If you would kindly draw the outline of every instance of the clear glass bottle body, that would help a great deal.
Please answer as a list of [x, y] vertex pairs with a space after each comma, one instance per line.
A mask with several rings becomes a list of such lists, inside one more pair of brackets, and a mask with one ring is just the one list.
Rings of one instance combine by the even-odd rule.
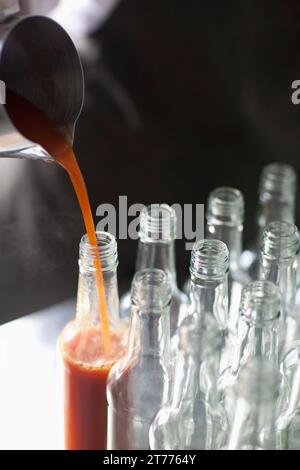
[[261, 173], [259, 188], [259, 202], [257, 218], [257, 228], [256, 239], [252, 248], [243, 252], [241, 259], [243, 269], [247, 271], [250, 277], [254, 280], [258, 280], [259, 270], [259, 253], [263, 231], [270, 222], [279, 221], [285, 221], [293, 224], [295, 220], [295, 201], [297, 185], [297, 176], [294, 168], [289, 165], [282, 163], [273, 163], [266, 166]]
[[[176, 335], [179, 318], [183, 318], [186, 312], [187, 298], [185, 294], [178, 289], [176, 278], [175, 255], [176, 223], [176, 214], [173, 208], [165, 204], [153, 204], [144, 208], [140, 216], [140, 223], [139, 242], [136, 265], [136, 272], [146, 269], [160, 269], [169, 273], [172, 283], [172, 298], [170, 310], [170, 324], [171, 336]], [[130, 317], [131, 307], [130, 292], [126, 292], [122, 297], [120, 303], [121, 317], [129, 319]]]
[[164, 271], [153, 269], [147, 269], [136, 273], [133, 281], [131, 294], [132, 302], [132, 310], [128, 345], [125, 357], [115, 364], [108, 377], [107, 397], [109, 406], [108, 411], [108, 448], [116, 450], [121, 449], [149, 449], [149, 428], [155, 414], [162, 404], [167, 401], [171, 376], [170, 334], [169, 323], [169, 313], [172, 289], [169, 277]]
[[276, 284], [279, 288], [281, 296], [281, 321], [279, 335], [281, 354], [289, 349], [295, 337], [297, 326], [296, 304], [297, 278], [297, 256], [299, 248], [298, 230], [293, 224], [286, 222], [273, 222], [268, 224], [263, 234], [260, 259], [260, 278], [264, 280], [268, 280]]
[[[97, 450], [106, 448], [106, 427], [107, 415], [106, 392], [106, 381], [109, 370], [115, 361], [120, 358], [123, 353], [127, 334], [127, 327], [120, 321], [116, 270], [118, 263], [116, 239], [111, 235], [104, 232], [97, 232], [98, 246], [93, 246], [88, 243], [86, 235], [82, 239], [80, 244], [79, 275], [76, 318], [66, 325], [59, 338], [60, 348], [63, 360], [64, 378], [65, 447], [70, 450]], [[100, 255], [106, 298], [106, 307], [110, 324], [111, 342], [109, 349], [105, 350], [100, 314], [97, 270], [98, 270], [97, 260]]]
[[276, 404], [279, 392], [279, 378], [276, 366], [268, 360], [257, 357], [253, 357], [241, 370], [235, 389], [236, 396], [235, 409], [231, 423], [231, 430], [226, 448], [229, 450], [275, 450], [276, 446], [275, 421], [276, 417]]
[[227, 322], [227, 287], [228, 265], [228, 250], [223, 242], [215, 240], [203, 240], [195, 243], [192, 253], [191, 262], [191, 287], [189, 309], [189, 313], [180, 325], [179, 332], [179, 349], [176, 358], [174, 380], [170, 401], [160, 409], [151, 426], [150, 433], [150, 440], [151, 448], [167, 450], [176, 449], [213, 449], [222, 447], [225, 425], [222, 410], [219, 406], [216, 384], [219, 372], [221, 351], [223, 345]]
[[220, 347], [220, 337], [218, 328], [213, 328], [199, 330], [199, 325], [195, 325], [196, 317], [188, 315], [183, 321], [179, 330], [179, 348], [176, 359], [175, 371], [170, 401], [160, 409], [151, 425], [149, 434], [150, 446], [152, 450], [191, 450], [220, 448], [223, 442], [220, 433], [216, 434], [216, 427], [218, 431], [225, 427], [222, 421], [222, 415], [211, 412], [209, 399], [210, 395], [208, 391], [200, 388], [200, 374], [206, 373], [207, 365], [204, 361]]
[[221, 372], [218, 383], [218, 387], [220, 394], [220, 400], [228, 416], [231, 416], [234, 405], [234, 395], [233, 391], [241, 369], [253, 357], [263, 358], [271, 362], [278, 367], [278, 338], [280, 311], [280, 295], [278, 287], [271, 282], [267, 281], [256, 281], [245, 286], [242, 292], [239, 314], [237, 341], [230, 358], [230, 366]]

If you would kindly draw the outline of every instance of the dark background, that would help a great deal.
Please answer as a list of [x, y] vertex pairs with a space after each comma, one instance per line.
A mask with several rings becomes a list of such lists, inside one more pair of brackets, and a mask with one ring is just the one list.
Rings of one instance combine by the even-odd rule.
[[[93, 62], [83, 59], [86, 81], [86, 100], [77, 126], [75, 149], [87, 183], [94, 215], [99, 204], [106, 202], [118, 206], [118, 195], [128, 195], [128, 204], [159, 202], [176, 203], [205, 203], [210, 190], [221, 185], [237, 187], [243, 191], [246, 203], [245, 246], [255, 237], [255, 217], [259, 174], [263, 166], [272, 161], [288, 162], [300, 171], [300, 108], [291, 103], [291, 82], [300, 78], [300, 4], [298, 0], [268, 1], [163, 0], [127, 0], [121, 2], [107, 23], [90, 38], [99, 51], [99, 58]], [[33, 162], [0, 160], [0, 323], [4, 322], [47, 306], [76, 294], [78, 270], [78, 244], [84, 229], [81, 217], [70, 182], [60, 167]], [[137, 242], [128, 240], [119, 242], [119, 279], [121, 292], [129, 286], [134, 270]], [[188, 273], [189, 254], [181, 242], [177, 243], [177, 265], [180, 284]]]

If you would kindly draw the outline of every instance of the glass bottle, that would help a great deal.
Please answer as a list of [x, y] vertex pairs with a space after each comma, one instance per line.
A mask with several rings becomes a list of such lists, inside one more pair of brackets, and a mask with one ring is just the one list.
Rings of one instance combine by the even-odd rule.
[[227, 450], [275, 450], [276, 446], [275, 421], [276, 417], [276, 407], [279, 391], [279, 376], [277, 368], [273, 362], [257, 357], [253, 357], [241, 370], [236, 387], [236, 397], [235, 410], [231, 424], [231, 430], [227, 446]]
[[[166, 204], [152, 204], [142, 210], [140, 216], [140, 220], [139, 241], [136, 266], [136, 272], [146, 269], [161, 269], [169, 273], [172, 283], [172, 298], [170, 310], [170, 324], [171, 336], [174, 336], [177, 331], [178, 319], [184, 316], [186, 310], [187, 298], [178, 288], [176, 278], [175, 255], [176, 223], [176, 214], [174, 209]], [[122, 317], [129, 319], [130, 315], [130, 291], [121, 298], [120, 307]]]
[[276, 422], [276, 426], [277, 446], [278, 450], [300, 450], [300, 341], [298, 340], [295, 344], [292, 350], [287, 353], [282, 362], [281, 367], [281, 371], [283, 378], [280, 396], [279, 412], [279, 416]]
[[242, 288], [250, 281], [249, 276], [241, 268], [240, 260], [242, 249], [242, 241], [244, 214], [244, 201], [242, 193], [236, 189], [228, 187], [222, 187], [216, 189], [210, 193], [208, 200], [208, 206], [206, 214], [207, 224], [207, 238], [217, 239], [222, 241], [226, 244], [229, 251], [229, 265], [228, 288], [229, 310], [229, 330], [234, 336], [236, 333], [237, 321]]
[[131, 295], [132, 301], [132, 308], [129, 337], [126, 355], [116, 363], [109, 374], [107, 391], [108, 405], [108, 448], [116, 450], [136, 449], [149, 449], [149, 431], [150, 425], [156, 412], [168, 399], [171, 368], [169, 314], [172, 291], [171, 281], [168, 274], [161, 270], [155, 269], [146, 269], [137, 273], [133, 280]]
[[[98, 245], [94, 246], [89, 243], [85, 234], [80, 242], [79, 267], [79, 276], [76, 317], [65, 326], [59, 338], [59, 344], [63, 360], [64, 376], [65, 447], [69, 450], [93, 450], [106, 449], [107, 406], [106, 397], [106, 382], [109, 370], [116, 361], [124, 352], [127, 335], [127, 327], [120, 321], [117, 276], [118, 257], [116, 240], [111, 234], [103, 232], [96, 232]], [[110, 325], [111, 343], [109, 351], [105, 351], [103, 341], [100, 317], [100, 313], [97, 279], [96, 273], [98, 268], [96, 262], [99, 256], [101, 261], [106, 300]]]
[[295, 223], [295, 201], [297, 186], [297, 176], [293, 167], [283, 163], [272, 163], [263, 168], [260, 178], [259, 189], [259, 201], [257, 219], [256, 240], [252, 249], [244, 251], [241, 258], [242, 267], [249, 273], [250, 277], [254, 280], [258, 280], [259, 264], [259, 253], [261, 242], [261, 238], [264, 230], [269, 223], [275, 221], [285, 221], [291, 223]]
[[[192, 322], [200, 337], [201, 354], [198, 358], [197, 370], [193, 373], [199, 373], [199, 391], [195, 390], [202, 399], [202, 404], [206, 412], [205, 431], [196, 430], [199, 434], [199, 448], [205, 444], [205, 449], [215, 449], [220, 448], [223, 442], [224, 430], [224, 413], [219, 404], [219, 397], [217, 389], [217, 381], [220, 371], [223, 350], [227, 335], [228, 319], [228, 284], [229, 256], [226, 244], [219, 240], [199, 240], [194, 245], [191, 256], [190, 275], [191, 275], [188, 314], [181, 325]], [[184, 401], [184, 390], [181, 390], [181, 400]]]
[[296, 310], [296, 286], [297, 264], [297, 256], [299, 248], [299, 240], [297, 227], [291, 223], [285, 222], [270, 222], [263, 233], [260, 260], [260, 278], [274, 282], [279, 288], [281, 296], [281, 314], [280, 329], [279, 333], [280, 337], [280, 352], [287, 351], [292, 343], [295, 333], [297, 325]]
[[231, 415], [234, 404], [234, 399], [233, 388], [238, 378], [241, 367], [249, 362], [252, 357], [258, 357], [266, 359], [278, 366], [278, 338], [280, 311], [280, 295], [278, 287], [270, 281], [254, 281], [243, 288], [240, 305], [237, 335], [237, 341], [230, 359], [230, 366], [221, 372], [218, 383], [218, 387], [220, 394], [220, 400], [229, 417]]
[[[200, 321], [199, 328], [207, 333], [203, 344], [211, 347], [210, 353], [205, 355], [205, 360], [201, 363], [200, 378], [200, 389], [205, 393], [205, 400], [209, 407], [209, 423], [207, 443], [207, 449], [219, 448], [224, 434], [223, 424], [224, 420], [224, 414], [219, 402], [219, 393], [217, 387], [217, 382], [223, 362], [226, 362], [226, 345], [228, 333], [228, 288], [229, 254], [227, 246], [221, 240], [209, 240], [205, 239], [195, 243], [191, 255], [190, 275], [191, 276], [189, 304], [188, 313]], [[217, 337], [214, 333], [218, 330]]]
[[[204, 324], [200, 329], [201, 322], [192, 315], [188, 315], [183, 321], [179, 329], [179, 347], [176, 358], [174, 379], [169, 402], [160, 409], [152, 423], [149, 434], [150, 446], [152, 450], [188, 450], [220, 448], [222, 444], [220, 432], [216, 433], [216, 429], [219, 431], [226, 428], [222, 414], [210, 413], [210, 389], [202, 390], [200, 386], [200, 375], [205, 369], [204, 361], [216, 353], [216, 359], [218, 360], [221, 341], [219, 329], [210, 327]], [[216, 384], [215, 368], [209, 378], [213, 377]]]
[[230, 348], [228, 334], [229, 317], [228, 312], [228, 283], [229, 261], [229, 254], [227, 246], [222, 241], [205, 239], [195, 243], [191, 254], [190, 277], [190, 289], [188, 311], [189, 315], [192, 312], [197, 315], [205, 313], [206, 323], [217, 324], [222, 337], [222, 354], [220, 358], [220, 370], [225, 369], [230, 353]]

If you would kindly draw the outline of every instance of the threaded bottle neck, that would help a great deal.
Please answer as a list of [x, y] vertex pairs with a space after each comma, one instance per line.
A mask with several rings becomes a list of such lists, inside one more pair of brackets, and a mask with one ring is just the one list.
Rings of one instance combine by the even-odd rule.
[[242, 291], [239, 314], [241, 318], [249, 324], [262, 327], [272, 324], [278, 321], [280, 314], [280, 295], [279, 288], [269, 281], [254, 281], [245, 286]]
[[196, 241], [194, 245], [191, 256], [190, 272], [192, 280], [194, 279], [213, 280], [223, 279], [228, 272], [229, 266], [229, 254], [225, 243], [218, 240], [205, 240]]
[[138, 356], [152, 356], [160, 359], [164, 362], [166, 367], [169, 367], [171, 361], [170, 354], [170, 318], [169, 314], [172, 292], [172, 287], [170, 277], [166, 272], [158, 269], [146, 269], [136, 273], [133, 280], [131, 294], [132, 310], [128, 352], [129, 356], [136, 354]]
[[97, 244], [96, 246], [90, 243], [86, 234], [82, 238], [80, 243], [79, 254], [79, 262], [80, 270], [91, 272], [95, 272], [97, 269], [95, 261], [100, 258], [101, 263], [101, 267], [103, 272], [116, 270], [118, 263], [118, 258], [117, 243], [115, 237], [111, 234], [106, 232], [102, 232], [98, 231], [100, 232], [96, 232]]
[[237, 189], [229, 187], [220, 187], [211, 192], [208, 199], [208, 207], [206, 216], [208, 225], [221, 224], [232, 226], [238, 226], [243, 224], [244, 216], [244, 199], [242, 193]]
[[272, 222], [268, 224], [263, 233], [261, 251], [263, 257], [280, 262], [294, 259], [298, 252], [299, 246], [299, 239], [297, 227], [290, 223], [282, 221], [284, 222]]
[[160, 311], [167, 307], [171, 303], [172, 287], [170, 275], [159, 269], [146, 269], [136, 273], [133, 280], [131, 294], [132, 304], [140, 309], [150, 311], [153, 313], [156, 311]]
[[263, 169], [260, 180], [259, 189], [259, 196], [262, 203], [266, 202], [271, 199], [283, 202], [288, 202], [293, 203], [295, 199], [296, 188], [297, 184], [297, 176], [295, 170], [289, 165], [281, 163], [273, 163], [268, 165]]
[[[98, 324], [100, 320], [99, 312], [102, 299], [99, 293], [99, 280], [98, 271], [102, 270], [106, 301], [106, 309], [110, 324], [113, 328], [119, 326], [119, 303], [117, 273], [118, 260], [117, 243], [115, 238], [111, 233], [96, 231], [97, 245], [92, 245], [88, 240], [87, 235], [84, 235], [81, 240], [79, 250], [79, 278], [77, 298], [77, 312], [76, 316], [79, 321], [83, 321], [83, 325], [88, 324]], [[101, 263], [100, 267], [99, 258]]]
[[152, 204], [142, 209], [140, 217], [140, 230], [139, 234], [141, 242], [147, 242], [152, 243], [163, 242], [167, 243], [176, 239], [176, 214], [173, 208], [166, 204]]

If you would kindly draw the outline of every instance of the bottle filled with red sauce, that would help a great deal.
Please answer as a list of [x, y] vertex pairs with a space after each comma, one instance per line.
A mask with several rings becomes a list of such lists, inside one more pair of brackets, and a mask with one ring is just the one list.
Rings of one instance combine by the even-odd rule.
[[[107, 232], [97, 232], [97, 248], [89, 243], [86, 234], [82, 239], [80, 244], [79, 265], [79, 276], [76, 318], [67, 324], [60, 336], [59, 343], [64, 365], [64, 407], [65, 429], [65, 448], [71, 450], [95, 450], [106, 449], [107, 417], [106, 382], [108, 374], [113, 364], [123, 355], [125, 343], [127, 338], [126, 329], [119, 317], [119, 303], [116, 271], [118, 262], [117, 253], [117, 244], [115, 238]], [[95, 269], [95, 259], [100, 255], [106, 298], [106, 306], [109, 318], [110, 328], [110, 347], [108, 351], [104, 348], [103, 331], [99, 314], [99, 299]]]

